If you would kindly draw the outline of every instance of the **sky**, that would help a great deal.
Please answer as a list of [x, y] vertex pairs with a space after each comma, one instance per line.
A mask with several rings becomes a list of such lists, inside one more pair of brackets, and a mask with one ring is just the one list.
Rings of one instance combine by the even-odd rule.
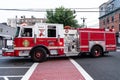
[[[58, 8], [62, 6], [66, 8], [98, 8], [96, 9], [75, 9], [79, 11], [84, 11], [82, 10], [87, 11], [96, 11], [100, 10], [98, 9], [100, 5], [108, 1], [109, 0], [1, 0], [0, 5], [0, 9], [53, 9]], [[0, 23], [3, 22], [7, 22], [7, 19], [10, 18], [15, 18], [15, 16], [19, 16], [17, 17], [20, 18], [20, 16], [24, 16], [29, 17], [33, 16], [37, 18], [44, 18], [46, 17], [46, 13], [44, 12], [36, 12], [20, 11], [14, 11], [0, 10]], [[79, 24], [82, 24], [82, 19], [80, 18], [84, 18], [82, 17], [86, 18], [85, 20], [85, 24], [89, 27], [98, 27], [99, 19], [98, 20], [99, 16], [99, 12], [75, 12], [77, 13], [73, 15], [76, 15], [76, 19], [77, 19]]]

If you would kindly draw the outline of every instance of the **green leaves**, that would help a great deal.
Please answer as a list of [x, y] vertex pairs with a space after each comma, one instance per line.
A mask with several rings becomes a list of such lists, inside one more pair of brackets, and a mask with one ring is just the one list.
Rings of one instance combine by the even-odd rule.
[[46, 18], [47, 16], [47, 23], [57, 23], [65, 25], [63, 26], [67, 26], [76, 27], [74, 28], [79, 27], [78, 23], [79, 22], [75, 19], [76, 15], [74, 15], [75, 11], [73, 11], [70, 9], [62, 7], [58, 7], [60, 8], [56, 8], [55, 10], [48, 10], [47, 13]]

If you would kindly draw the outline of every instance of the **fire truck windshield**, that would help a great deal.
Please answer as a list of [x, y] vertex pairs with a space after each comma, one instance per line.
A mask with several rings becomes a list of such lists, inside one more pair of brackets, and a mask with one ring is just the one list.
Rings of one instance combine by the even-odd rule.
[[15, 37], [18, 37], [19, 36], [20, 28], [21, 27], [17, 27], [16, 33]]

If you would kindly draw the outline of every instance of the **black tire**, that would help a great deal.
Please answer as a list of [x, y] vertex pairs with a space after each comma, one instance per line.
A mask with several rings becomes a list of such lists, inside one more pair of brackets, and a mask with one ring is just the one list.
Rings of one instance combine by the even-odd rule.
[[91, 56], [94, 57], [99, 57], [103, 55], [103, 51], [101, 47], [99, 46], [94, 46], [91, 50]]
[[40, 47], [33, 49], [30, 54], [31, 54], [31, 57], [34, 62], [42, 62], [46, 60], [46, 50], [43, 48]]

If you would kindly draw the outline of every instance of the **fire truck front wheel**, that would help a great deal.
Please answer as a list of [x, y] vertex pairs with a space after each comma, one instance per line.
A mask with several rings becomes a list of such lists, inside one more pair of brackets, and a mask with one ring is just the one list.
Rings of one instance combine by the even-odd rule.
[[91, 50], [91, 56], [94, 57], [98, 57], [102, 56], [103, 52], [102, 48], [99, 46], [94, 46]]
[[37, 62], [41, 62], [45, 60], [46, 60], [46, 50], [44, 48], [38, 47], [34, 49], [31, 51], [31, 57], [33, 60], [33, 61]]

